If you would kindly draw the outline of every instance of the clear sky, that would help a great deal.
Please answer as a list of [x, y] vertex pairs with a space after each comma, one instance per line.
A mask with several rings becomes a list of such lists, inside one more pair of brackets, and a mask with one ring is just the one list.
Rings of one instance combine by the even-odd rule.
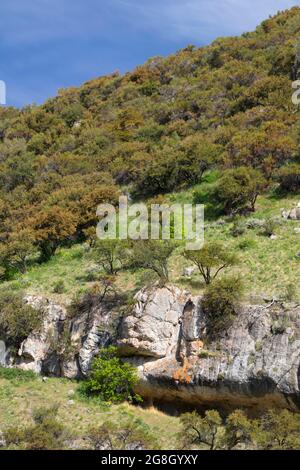
[[33, 103], [41, 103], [50, 96], [54, 96], [59, 88], [79, 85], [89, 79], [118, 70], [122, 72], [132, 69], [152, 56], [169, 54], [189, 44], [205, 45], [218, 36], [233, 35], [254, 29], [259, 22], [278, 11], [300, 4], [300, 0], [52, 0], [0, 0], [0, 79], [7, 83], [7, 104], [18, 106]]

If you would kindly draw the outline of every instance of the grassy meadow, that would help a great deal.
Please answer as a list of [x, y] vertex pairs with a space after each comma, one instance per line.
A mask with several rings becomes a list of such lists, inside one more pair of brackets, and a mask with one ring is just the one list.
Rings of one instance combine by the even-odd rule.
[[7, 379], [2, 377], [0, 368], [0, 430], [10, 427], [32, 424], [32, 410], [43, 407], [59, 406], [58, 419], [79, 439], [84, 437], [90, 427], [96, 427], [109, 420], [120, 423], [133, 416], [141, 420], [150, 427], [151, 431], [160, 438], [160, 443], [165, 450], [174, 448], [176, 440], [176, 434], [180, 428], [179, 418], [170, 416], [152, 407], [147, 409], [132, 406], [126, 403], [109, 407], [101, 405], [97, 402], [83, 400], [77, 393], [77, 383], [66, 379], [49, 378], [44, 382], [41, 377], [25, 379]]

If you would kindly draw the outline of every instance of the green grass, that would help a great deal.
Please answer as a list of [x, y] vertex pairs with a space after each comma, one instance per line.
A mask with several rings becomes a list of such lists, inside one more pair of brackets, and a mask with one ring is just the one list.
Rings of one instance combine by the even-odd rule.
[[8, 368], [0, 367], [0, 380], [3, 379], [9, 380], [15, 384], [31, 381], [35, 380], [38, 376], [32, 371], [27, 371], [15, 368]]
[[[269, 296], [282, 296], [288, 284], [295, 284], [296, 296], [300, 297], [300, 286], [299, 282], [300, 266], [300, 258], [296, 256], [300, 249], [300, 235], [294, 231], [294, 227], [300, 227], [300, 221], [286, 221], [282, 219], [282, 223], [276, 226], [275, 232], [277, 239], [273, 240], [261, 234], [261, 229], [248, 229], [246, 233], [238, 237], [232, 237], [231, 230], [233, 223], [228, 221], [223, 225], [218, 225], [210, 221], [206, 221], [205, 241], [217, 240], [223, 243], [239, 256], [239, 265], [232, 270], [239, 273], [244, 280], [248, 299], [265, 294]], [[17, 290], [22, 289], [26, 292], [50, 296], [60, 302], [68, 302], [74, 295], [83, 291], [93, 285], [94, 279], [91, 273], [96, 277], [102, 273], [90, 257], [87, 247], [83, 245], [74, 245], [73, 247], [60, 249], [50, 261], [41, 265], [35, 264], [23, 275], [17, 275], [14, 280], [2, 284], [2, 288], [10, 287]], [[258, 198], [256, 212], [248, 217], [260, 219], [281, 217], [281, 208], [291, 208], [300, 200], [299, 196], [279, 198], [271, 194]], [[182, 277], [183, 268], [190, 264], [181, 256], [182, 249], [178, 248], [170, 260], [170, 269], [171, 281], [183, 288], [188, 289], [195, 294], [203, 292], [204, 285], [200, 276], [194, 275], [190, 281]], [[117, 283], [121, 291], [136, 291], [143, 283], [143, 271], [124, 271], [119, 273]], [[171, 202], [177, 202], [184, 203], [191, 202], [194, 191], [202, 185], [166, 197]], [[65, 287], [61, 293], [55, 293], [55, 286], [62, 280]]]
[[[259, 197], [257, 204], [257, 211], [249, 216], [249, 218], [265, 219], [270, 218], [279, 218], [281, 222], [275, 229], [276, 240], [272, 240], [268, 237], [262, 235], [260, 229], [249, 229], [242, 236], [233, 237], [230, 230], [234, 222], [227, 222], [223, 225], [207, 223], [205, 231], [205, 240], [222, 242], [239, 256], [239, 264], [230, 272], [236, 272], [241, 275], [245, 283], [248, 300], [264, 294], [271, 296], [283, 296], [288, 284], [294, 284], [296, 292], [296, 298], [300, 298], [300, 287], [299, 283], [300, 267], [300, 259], [297, 255], [300, 251], [300, 235], [293, 230], [300, 225], [300, 221], [281, 220], [281, 208], [291, 209], [299, 200], [300, 196], [277, 198], [272, 195]], [[194, 293], [201, 292], [205, 287], [199, 275], [194, 275], [190, 281], [181, 277], [182, 269], [189, 264], [177, 253], [170, 261], [172, 278], [178, 285], [188, 288]], [[181, 203], [188, 202], [191, 195], [190, 191], [179, 193], [178, 198]]]
[[0, 377], [0, 430], [14, 426], [24, 425], [32, 423], [32, 413], [34, 409], [41, 407], [50, 407], [55, 404], [59, 406], [58, 419], [60, 420], [80, 438], [84, 436], [90, 427], [100, 426], [105, 420], [111, 420], [120, 423], [130, 414], [143, 420], [159, 438], [159, 442], [164, 449], [171, 449], [175, 447], [176, 435], [180, 428], [179, 418], [169, 416], [154, 408], [145, 409], [126, 404], [109, 407], [105, 407], [96, 402], [90, 401], [86, 402], [79, 398], [76, 392], [77, 383], [64, 379], [50, 378], [44, 383], [41, 378], [18, 383]]
[[[22, 289], [28, 293], [36, 293], [42, 295], [51, 295], [63, 301], [79, 291], [87, 287], [91, 284], [88, 280], [88, 271], [95, 268], [94, 264], [87, 254], [87, 251], [83, 245], [75, 245], [70, 248], [60, 248], [57, 252], [47, 263], [40, 264], [36, 264], [29, 268], [25, 274], [21, 275], [16, 275], [15, 279], [6, 283], [7, 286], [17, 290]], [[55, 287], [59, 281], [63, 281], [65, 288], [63, 294], [55, 294]]]

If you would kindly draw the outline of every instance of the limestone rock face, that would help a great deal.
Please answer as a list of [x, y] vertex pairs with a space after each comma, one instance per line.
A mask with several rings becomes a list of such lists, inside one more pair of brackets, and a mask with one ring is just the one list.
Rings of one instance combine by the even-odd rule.
[[[42, 314], [43, 318], [41, 330], [32, 332], [23, 342], [20, 347], [16, 361], [18, 366], [23, 369], [35, 371], [37, 373], [41, 373], [43, 368], [43, 364], [48, 358], [51, 345], [58, 341], [62, 326], [66, 319], [66, 310], [64, 307], [55, 304], [41, 297], [35, 296], [27, 296], [25, 300], [32, 306], [40, 310]], [[57, 372], [57, 364], [52, 364], [53, 372]]]
[[85, 377], [89, 372], [92, 360], [98, 352], [100, 348], [107, 346], [111, 341], [110, 326], [112, 319], [110, 313], [106, 311], [99, 305], [86, 312], [74, 318], [70, 325], [70, 335], [71, 345], [76, 346], [77, 352], [76, 356], [63, 362], [63, 375], [70, 378], [74, 376], [74, 370], [78, 367], [80, 376], [81, 373]]
[[174, 287], [164, 287], [150, 291], [144, 290], [140, 291], [136, 296], [136, 304], [131, 314], [123, 320], [121, 333], [118, 345], [124, 354], [136, 355], [140, 356], [159, 358], [167, 356], [175, 356], [177, 347], [177, 342], [182, 314], [188, 297], [178, 289]]
[[[300, 410], [300, 306], [275, 302], [269, 305], [257, 305], [245, 306], [230, 328], [213, 341], [208, 340], [206, 332], [206, 319], [201, 307], [201, 298], [193, 296], [173, 286], [155, 287], [148, 289], [142, 289], [136, 296], [134, 305], [129, 314], [123, 318], [118, 328], [116, 324], [119, 320], [108, 306], [94, 305], [69, 319], [66, 308], [42, 297], [28, 296], [27, 301], [41, 310], [43, 317], [43, 324], [41, 329], [30, 334], [22, 344], [16, 358], [11, 355], [2, 337], [0, 343], [0, 363], [7, 366], [13, 365], [49, 375], [79, 378], [88, 375], [93, 358], [101, 348], [116, 341], [125, 360], [134, 364], [138, 369], [140, 380], [136, 391], [152, 401], [175, 403], [177, 408], [182, 404], [191, 404], [198, 407], [207, 406], [229, 408], [244, 407], [257, 410], [274, 406]], [[116, 336], [111, 331], [118, 332]]]
[[98, 353], [100, 348], [105, 346], [111, 342], [110, 325], [112, 318], [110, 312], [105, 312], [101, 305], [95, 306], [89, 311], [81, 313], [72, 318], [68, 318], [66, 308], [42, 297], [36, 296], [27, 296], [24, 300], [34, 307], [40, 310], [43, 317], [42, 325], [40, 329], [31, 333], [22, 343], [16, 357], [12, 358], [4, 341], [0, 341], [0, 364], [8, 366], [16, 366], [26, 370], [32, 370], [37, 373], [54, 376], [63, 376], [69, 378], [79, 378], [88, 374], [93, 357]]
[[201, 309], [201, 299], [191, 297], [185, 306], [178, 335], [176, 354], [167, 354], [162, 358], [141, 363], [141, 359], [137, 362], [141, 378], [138, 390], [144, 396], [161, 401], [190, 403], [194, 405], [212, 405], [234, 407], [266, 408], [270, 406], [287, 407], [293, 409], [300, 408], [300, 308], [296, 306], [284, 307], [278, 304], [267, 309], [263, 306], [246, 306], [233, 325], [216, 340], [207, 344], [205, 329], [205, 317]]

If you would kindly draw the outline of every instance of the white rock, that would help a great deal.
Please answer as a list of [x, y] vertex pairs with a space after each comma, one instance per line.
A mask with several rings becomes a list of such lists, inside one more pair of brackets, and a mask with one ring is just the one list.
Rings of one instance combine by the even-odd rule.
[[196, 272], [197, 268], [193, 266], [189, 266], [191, 267], [187, 267], [183, 269], [183, 271], [182, 276], [186, 277], [190, 277]]
[[176, 348], [180, 325], [179, 320], [182, 314], [187, 298], [177, 287], [169, 287], [155, 288], [150, 291], [142, 290], [136, 296], [136, 304], [131, 315], [128, 316], [123, 320], [121, 338], [118, 344], [123, 351], [151, 357], [161, 358], [169, 355]]

